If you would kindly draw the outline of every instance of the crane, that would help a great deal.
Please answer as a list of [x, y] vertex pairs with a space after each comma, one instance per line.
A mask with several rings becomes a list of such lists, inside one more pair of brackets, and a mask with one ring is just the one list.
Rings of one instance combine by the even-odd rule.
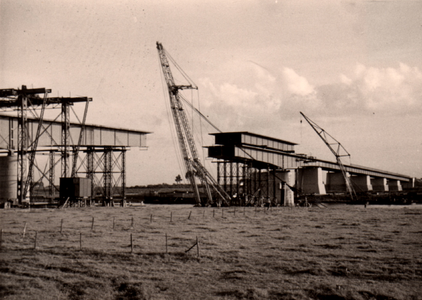
[[[199, 158], [195, 143], [186, 113], [182, 105], [183, 95], [179, 91], [187, 89], [199, 89], [192, 81], [187, 85], [176, 85], [170, 67], [167, 53], [161, 43], [157, 42], [156, 44], [164, 78], [166, 82], [169, 95], [170, 105], [172, 115], [177, 134], [178, 142], [186, 169], [186, 177], [189, 181], [192, 187], [196, 201], [196, 205], [201, 206], [203, 203], [201, 199], [196, 179], [197, 177], [205, 189], [207, 199], [205, 204], [210, 205], [215, 204], [219, 206], [223, 203], [229, 207], [231, 198], [226, 192], [216, 181], [208, 171], [202, 164]], [[219, 201], [214, 201], [212, 192], [218, 195]], [[176, 66], [178, 65], [174, 62]]]
[[350, 155], [344, 147], [332, 136], [317, 124], [306, 116], [301, 112], [300, 113], [314, 130], [324, 142], [336, 158], [337, 163], [342, 173], [343, 177], [345, 181], [347, 193], [348, 193], [352, 201], [357, 200], [357, 196], [352, 184], [348, 175], [347, 177], [347, 172], [345, 167], [340, 158], [346, 156], [350, 157]]

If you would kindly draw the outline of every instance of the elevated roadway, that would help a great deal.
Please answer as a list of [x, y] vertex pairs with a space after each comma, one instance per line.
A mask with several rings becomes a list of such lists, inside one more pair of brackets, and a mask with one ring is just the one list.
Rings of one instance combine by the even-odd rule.
[[[352, 175], [366, 175], [374, 177], [382, 177], [391, 180], [398, 180], [406, 182], [411, 181], [412, 177], [405, 175], [387, 171], [377, 169], [358, 165], [351, 164], [351, 165], [344, 164], [347, 172]], [[332, 162], [324, 160], [317, 159], [313, 159], [302, 162], [301, 167], [305, 168], [309, 168], [314, 167], [321, 168], [328, 171], [340, 171], [340, 167], [336, 162]]]
[[[323, 160], [295, 153], [294, 149], [295, 143], [247, 132], [226, 132], [213, 134], [215, 138], [215, 145], [208, 147], [208, 156], [218, 159], [217, 163], [242, 163], [255, 168], [277, 172], [287, 172], [295, 176], [294, 184], [296, 188], [306, 194], [345, 193], [346, 189], [345, 181], [339, 165], [335, 162]], [[402, 191], [404, 187], [413, 187], [414, 179], [410, 176], [363, 166], [350, 164], [344, 165], [347, 173], [357, 192], [375, 192]], [[222, 171], [222, 176], [231, 178], [236, 176], [232, 174], [227, 175]]]

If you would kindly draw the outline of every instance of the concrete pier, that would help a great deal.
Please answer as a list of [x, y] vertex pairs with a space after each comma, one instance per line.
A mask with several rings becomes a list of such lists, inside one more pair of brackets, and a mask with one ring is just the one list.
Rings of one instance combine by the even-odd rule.
[[[281, 199], [281, 204], [282, 202], [284, 206], [294, 206], [294, 192], [288, 186], [282, 185], [282, 188], [284, 188], [284, 193], [282, 193], [282, 195], [284, 194], [284, 199]], [[295, 183], [295, 173], [294, 169], [289, 171], [277, 172], [277, 176], [282, 180], [288, 184], [290, 186], [294, 187]]]
[[389, 191], [402, 191], [403, 189], [400, 181], [398, 180], [388, 180], [388, 187]]
[[376, 177], [371, 179], [371, 183], [373, 188], [373, 191], [383, 192], [387, 192], [389, 191], [389, 187], [387, 183], [387, 179], [385, 178], [380, 177]]
[[298, 185], [304, 194], [313, 194], [324, 195], [326, 194], [325, 181], [323, 174], [322, 168], [318, 167], [314, 168], [298, 169]]
[[371, 179], [369, 175], [356, 175], [350, 177], [352, 183], [356, 190], [360, 192], [365, 192], [372, 191], [373, 189], [371, 182]]
[[327, 192], [332, 193], [342, 193], [347, 191], [346, 184], [345, 180], [342, 173], [340, 172], [331, 172], [327, 173], [327, 181], [326, 188]]

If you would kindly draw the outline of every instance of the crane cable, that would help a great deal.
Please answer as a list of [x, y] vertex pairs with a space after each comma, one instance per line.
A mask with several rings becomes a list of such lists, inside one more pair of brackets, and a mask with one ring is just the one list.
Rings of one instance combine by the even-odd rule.
[[172, 63], [176, 68], [182, 75], [192, 86], [192, 87], [196, 89], [198, 88], [191, 78], [187, 75], [184, 71], [171, 56], [163, 47], [163, 49], [168, 60], [172, 62]]
[[220, 133], [222, 133], [222, 131], [217, 127], [204, 115], [196, 108], [183, 97], [180, 98], [186, 103], [193, 108], [193, 110], [201, 116], [208, 123], [216, 130]]
[[[169, 109], [168, 101], [164, 100], [169, 97], [168, 95], [167, 84], [165, 81], [164, 77], [163, 72], [159, 72], [161, 76], [163, 97], [165, 104], [167, 117], [169, 121], [168, 123], [171, 135], [173, 146], [174, 149], [176, 153], [176, 157], [179, 169], [179, 170], [182, 174], [182, 176], [181, 176], [184, 182], [185, 182], [185, 176], [183, 176], [187, 171], [184, 167], [184, 164], [181, 163], [181, 159], [182, 155], [181, 155], [179, 147], [176, 144], [176, 139], [174, 130], [174, 126], [171, 125], [171, 122], [175, 122], [173, 120], [171, 110], [170, 112], [171, 106]], [[163, 67], [161, 65], [160, 59], [158, 62], [159, 68]]]
[[[205, 164], [205, 157], [204, 148], [204, 144], [202, 128], [202, 118], [199, 116], [198, 115], [199, 121], [200, 130], [201, 136], [200, 134], [201, 139], [202, 151], [202, 159]], [[198, 107], [199, 112], [201, 108], [200, 106], [200, 103], [199, 90], [197, 90]]]
[[[187, 74], [178, 64], [166, 50], [164, 49], [165, 53], [168, 58], [180, 73], [192, 87], [198, 91], [197, 94], [198, 98], [198, 105], [199, 109], [196, 109], [193, 102], [194, 101], [193, 92], [192, 90], [191, 93], [191, 102], [187, 101], [181, 94], [179, 94], [180, 98], [181, 98], [191, 107], [192, 111], [192, 123], [191, 125], [193, 133], [195, 131], [194, 122], [194, 111], [195, 111], [199, 112], [200, 116], [202, 115], [200, 112], [200, 107], [199, 94], [198, 87], [194, 82]], [[203, 148], [204, 144], [202, 130], [202, 121], [200, 117], [199, 120], [199, 129], [200, 143], [202, 147]], [[201, 150], [202, 157], [202, 161], [205, 162], [205, 157], [203, 149], [202, 152]], [[216, 127], [212, 125], [215, 129]]]
[[[197, 109], [194, 107], [192, 107], [194, 111], [198, 113], [200, 117], [201, 117], [207, 121], [210, 125], [220, 133], [222, 133], [222, 131], [218, 128], [207, 118]], [[247, 155], [253, 161], [257, 161], [255, 158], [244, 149], [242, 148], [238, 148]], [[276, 176], [280, 181], [284, 183], [292, 190], [294, 190], [294, 187], [291, 186], [286, 182], [277, 176]], [[182, 97], [181, 98], [189, 105], [191, 105], [191, 103]], [[198, 92], [199, 94], [199, 91]]]
[[[186, 80], [191, 84], [193, 88], [198, 90], [197, 86], [193, 81], [183, 70], [171, 56], [164, 48], [162, 49], [166, 52], [165, 53], [168, 58], [174, 65], [179, 71]], [[179, 93], [180, 98], [186, 103], [203, 118], [215, 129], [220, 133], [222, 133], [223, 132], [219, 129], [210, 121], [197, 109], [186, 99], [180, 94]], [[257, 161], [252, 156], [243, 149], [241, 149], [244, 153], [250, 157], [253, 161]], [[198, 94], [198, 99], [199, 99], [199, 92]], [[192, 120], [193, 118], [193, 113], [192, 115]], [[199, 104], [199, 100], [198, 100], [198, 104]], [[201, 136], [202, 138], [202, 133]]]

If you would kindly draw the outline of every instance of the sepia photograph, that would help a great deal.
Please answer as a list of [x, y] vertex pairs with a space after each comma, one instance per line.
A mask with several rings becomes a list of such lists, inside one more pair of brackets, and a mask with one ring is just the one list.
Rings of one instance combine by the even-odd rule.
[[170, 299], [271, 300], [422, 300], [422, 0], [114, 0], [0, 0], [0, 299], [118, 299], [165, 300]]

